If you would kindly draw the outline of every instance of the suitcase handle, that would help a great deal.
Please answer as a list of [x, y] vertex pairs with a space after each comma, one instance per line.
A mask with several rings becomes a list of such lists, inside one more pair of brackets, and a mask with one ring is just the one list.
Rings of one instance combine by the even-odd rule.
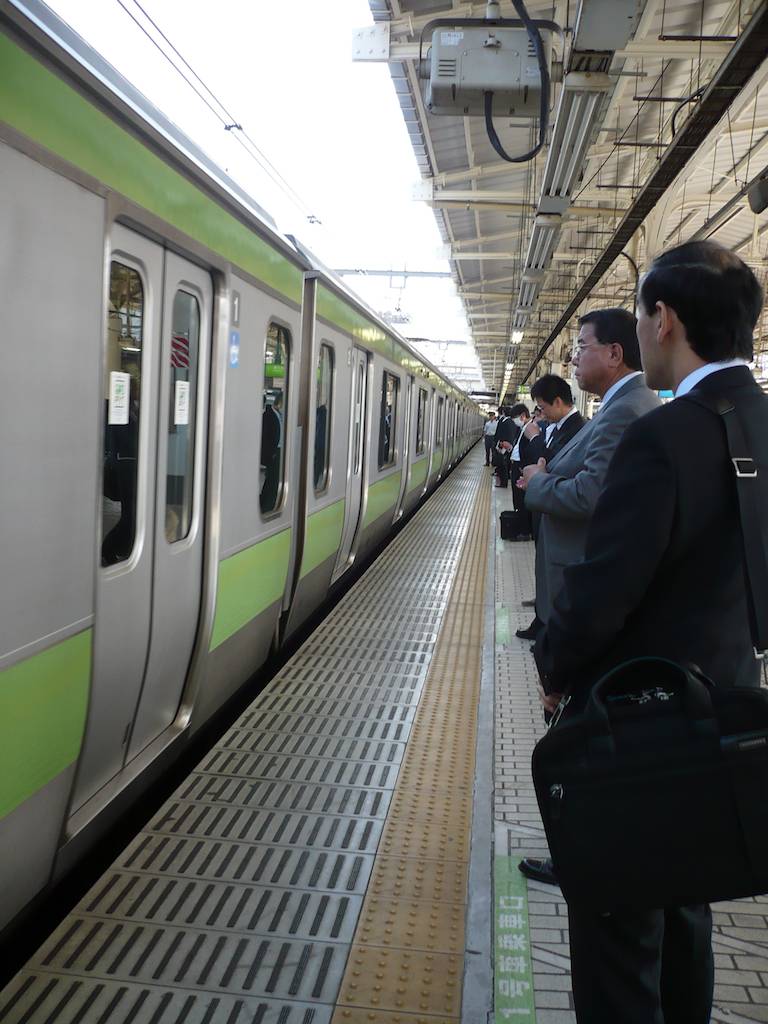
[[613, 669], [599, 680], [592, 688], [585, 712], [598, 747], [610, 746], [614, 751], [613, 733], [608, 699], [617, 692], [633, 694], [639, 691], [657, 691], [660, 700], [668, 689], [681, 697], [689, 720], [695, 732], [702, 736], [719, 737], [719, 727], [709, 690], [714, 686], [694, 665], [689, 668], [667, 659], [649, 656], [629, 660]]

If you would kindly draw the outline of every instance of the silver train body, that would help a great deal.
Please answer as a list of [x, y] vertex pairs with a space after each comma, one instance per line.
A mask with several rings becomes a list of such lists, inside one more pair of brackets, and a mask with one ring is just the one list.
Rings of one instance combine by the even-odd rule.
[[278, 645], [296, 634], [354, 563], [378, 546], [480, 437], [483, 422], [477, 407], [299, 247], [278, 234], [264, 213], [41, 3], [0, 3], [0, 294], [4, 366], [0, 474], [0, 928], [78, 860], [92, 841], [245, 683]]

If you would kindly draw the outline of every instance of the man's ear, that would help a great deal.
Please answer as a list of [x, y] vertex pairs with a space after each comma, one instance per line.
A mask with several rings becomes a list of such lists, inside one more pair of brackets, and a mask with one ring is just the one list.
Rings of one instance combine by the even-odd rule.
[[657, 340], [660, 345], [670, 340], [679, 322], [677, 315], [673, 309], [664, 302], [660, 301], [656, 303], [656, 311], [659, 315], [657, 331]]

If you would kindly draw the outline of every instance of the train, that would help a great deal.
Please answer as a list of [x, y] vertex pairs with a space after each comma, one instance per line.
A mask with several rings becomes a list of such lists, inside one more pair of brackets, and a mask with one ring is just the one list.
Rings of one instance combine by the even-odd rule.
[[325, 600], [430, 492], [482, 435], [482, 411], [295, 240], [281, 235], [267, 213], [162, 114], [39, 0], [0, 0], [0, 278], [4, 364], [0, 472], [0, 923], [3, 929], [76, 864], [98, 835], [238, 692], [275, 650], [295, 637]]

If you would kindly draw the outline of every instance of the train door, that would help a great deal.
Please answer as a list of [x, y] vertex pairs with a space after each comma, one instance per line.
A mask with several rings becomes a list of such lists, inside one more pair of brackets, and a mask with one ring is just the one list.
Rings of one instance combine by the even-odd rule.
[[179, 705], [197, 629], [202, 573], [204, 469], [206, 454], [208, 353], [211, 334], [212, 283], [208, 273], [121, 226], [113, 227], [107, 299], [107, 344], [104, 379], [104, 460], [101, 508], [101, 564], [97, 577], [92, 686], [87, 727], [72, 807], [80, 807], [173, 721]]
[[368, 383], [368, 354], [354, 346], [351, 351], [350, 422], [347, 479], [344, 524], [341, 542], [332, 580], [336, 580], [344, 571], [350, 562], [359, 526], [365, 476], [365, 431]]

